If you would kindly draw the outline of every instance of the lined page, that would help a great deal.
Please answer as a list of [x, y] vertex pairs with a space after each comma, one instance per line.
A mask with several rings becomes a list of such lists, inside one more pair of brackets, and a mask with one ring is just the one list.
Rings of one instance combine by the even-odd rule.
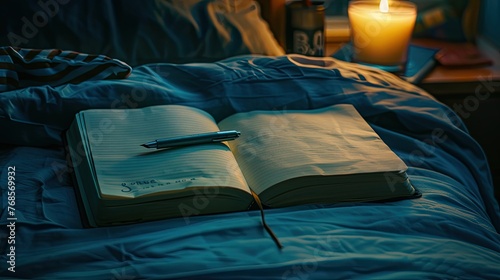
[[223, 143], [196, 145], [172, 149], [148, 149], [139, 145], [160, 138], [218, 131], [219, 129], [210, 115], [203, 111], [193, 108], [176, 105], [165, 105], [134, 109], [122, 110], [118, 109], [100, 110], [88, 110], [82, 112], [81, 120], [86, 127], [88, 141], [101, 194], [104, 199], [124, 199], [168, 192], [173, 197], [182, 194], [178, 192], [186, 188], [202, 186], [206, 187], [229, 186], [249, 191], [244, 178], [229, 148]]
[[250, 187], [258, 194], [275, 184], [290, 179], [305, 176], [321, 176], [406, 170], [406, 166], [402, 160], [396, 156], [364, 120], [352, 105], [343, 104], [315, 110], [293, 111], [255, 111], [247, 113], [240, 113], [229, 117], [220, 122], [218, 126], [223, 129], [231, 127], [241, 131], [241, 137], [229, 143]]

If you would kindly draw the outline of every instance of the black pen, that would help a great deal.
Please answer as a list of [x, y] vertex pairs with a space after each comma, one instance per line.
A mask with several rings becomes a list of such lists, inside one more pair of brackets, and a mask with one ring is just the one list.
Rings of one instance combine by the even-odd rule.
[[159, 149], [168, 148], [201, 144], [234, 140], [240, 136], [240, 132], [235, 130], [230, 130], [226, 131], [222, 131], [206, 133], [166, 138], [159, 139], [142, 144], [141, 146], [148, 148], [154, 148]]

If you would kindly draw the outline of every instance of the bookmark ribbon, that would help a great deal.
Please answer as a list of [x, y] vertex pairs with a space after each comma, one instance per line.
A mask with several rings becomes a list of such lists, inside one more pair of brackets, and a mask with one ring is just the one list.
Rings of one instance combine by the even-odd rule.
[[251, 189], [251, 193], [254, 198], [254, 199], [260, 210], [262, 223], [264, 227], [273, 240], [275, 242], [279, 249], [281, 249], [284, 247], [283, 246], [277, 237], [272, 230], [267, 224], [265, 220], [264, 211], [261, 201], [257, 194], [252, 190]]

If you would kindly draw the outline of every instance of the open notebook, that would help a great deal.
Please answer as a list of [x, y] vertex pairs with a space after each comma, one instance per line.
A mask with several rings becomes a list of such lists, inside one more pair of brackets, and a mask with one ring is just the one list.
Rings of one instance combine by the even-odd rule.
[[[417, 196], [418, 192], [413, 188], [406, 174], [407, 166], [391, 151], [351, 105], [338, 105], [315, 110], [293, 111], [256, 111], [232, 115], [217, 124], [209, 114], [198, 109], [177, 105], [162, 105], [135, 109], [92, 109], [78, 113], [66, 134], [67, 149], [70, 156], [78, 192], [90, 226], [101, 226], [175, 217], [188, 217], [194, 215], [248, 210], [254, 201], [252, 191], [259, 197], [263, 205], [270, 207], [281, 207], [309, 203], [326, 203], [382, 200]], [[155, 139], [231, 129], [241, 130], [241, 137], [231, 142], [203, 144], [170, 149], [145, 149], [141, 144]]]

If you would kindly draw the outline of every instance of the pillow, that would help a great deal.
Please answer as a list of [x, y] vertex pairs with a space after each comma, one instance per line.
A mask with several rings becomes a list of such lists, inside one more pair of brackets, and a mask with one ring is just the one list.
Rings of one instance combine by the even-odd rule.
[[64, 51], [57, 49], [26, 49], [10, 47], [0, 47], [0, 92], [33, 86], [45, 85], [54, 86], [66, 84], [76, 84], [84, 81], [126, 78], [131, 73], [132, 68], [126, 64], [118, 60], [101, 55], [92, 55], [70, 51]]
[[171, 62], [178, 63], [215, 61], [220, 59], [243, 54], [283, 55], [283, 50], [276, 41], [267, 24], [260, 16], [260, 9], [256, 1], [244, 0], [157, 0], [141, 1], [131, 0], [85, 1], [53, 0], [24, 1], [8, 0], [3, 2], [0, 12], [0, 31], [7, 36], [0, 36], [0, 45], [28, 48], [73, 50], [85, 53], [103, 54], [123, 61], [133, 66], [153, 62]]

